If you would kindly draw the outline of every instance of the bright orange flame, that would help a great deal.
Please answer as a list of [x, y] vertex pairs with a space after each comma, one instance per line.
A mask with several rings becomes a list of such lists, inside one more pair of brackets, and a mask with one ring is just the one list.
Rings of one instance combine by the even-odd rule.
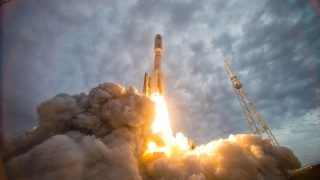
[[156, 106], [156, 115], [154, 121], [152, 125], [152, 129], [154, 134], [172, 134], [172, 131], [169, 118], [168, 112], [166, 104], [164, 100], [164, 97], [157, 94], [155, 94], [151, 96], [151, 99], [155, 102]]
[[154, 121], [152, 125], [152, 130], [153, 134], [159, 137], [162, 141], [161, 145], [158, 144], [154, 141], [150, 141], [148, 144], [147, 150], [145, 151], [145, 155], [151, 155], [151, 156], [155, 153], [161, 153], [168, 157], [171, 156], [179, 154], [184, 154], [187, 150], [188, 152], [190, 145], [189, 147], [188, 139], [181, 133], [177, 133], [177, 134], [174, 138], [172, 131], [168, 112], [166, 103], [165, 102], [164, 97], [158, 94], [154, 94], [150, 96], [153, 101], [155, 102], [156, 106], [156, 112]]

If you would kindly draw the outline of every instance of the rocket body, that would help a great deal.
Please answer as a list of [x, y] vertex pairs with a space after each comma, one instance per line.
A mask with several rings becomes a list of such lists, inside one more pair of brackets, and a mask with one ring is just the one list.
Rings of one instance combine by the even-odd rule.
[[160, 34], [157, 34], [155, 38], [154, 51], [155, 55], [154, 62], [154, 67], [152, 71], [151, 76], [148, 75], [148, 73], [145, 73], [144, 83], [143, 88], [143, 93], [148, 96], [155, 94], [163, 95], [164, 91], [164, 76], [162, 70], [161, 60], [162, 52], [162, 38]]

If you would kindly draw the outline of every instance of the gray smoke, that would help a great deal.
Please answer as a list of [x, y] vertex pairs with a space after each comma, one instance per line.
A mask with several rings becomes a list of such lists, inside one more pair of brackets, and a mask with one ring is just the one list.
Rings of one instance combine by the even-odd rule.
[[189, 150], [181, 156], [169, 157], [159, 157], [154, 159], [144, 160], [142, 156], [146, 147], [148, 139], [153, 135], [150, 127], [154, 118], [155, 104], [147, 97], [139, 94], [136, 89], [131, 87], [126, 89], [118, 84], [110, 83], [104, 83], [92, 89], [87, 96], [83, 93], [71, 96], [66, 94], [60, 94], [51, 99], [40, 104], [37, 110], [39, 117], [39, 125], [35, 128], [28, 130], [23, 134], [15, 137], [5, 143], [4, 154], [6, 161], [6, 168], [9, 179], [91, 179], [163, 179], [188, 179], [192, 180], [201, 179], [285, 179], [286, 170], [300, 168], [300, 162], [288, 148], [272, 146], [268, 140], [258, 138], [252, 135], [232, 135], [228, 138], [210, 142], [205, 145], [201, 145]]

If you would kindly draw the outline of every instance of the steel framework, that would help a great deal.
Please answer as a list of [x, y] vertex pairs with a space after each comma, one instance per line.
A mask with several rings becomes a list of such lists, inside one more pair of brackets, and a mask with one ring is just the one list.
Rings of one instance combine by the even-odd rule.
[[276, 146], [279, 146], [279, 144], [275, 137], [271, 131], [267, 123], [264, 119], [256, 106], [249, 96], [247, 92], [242, 84], [233, 73], [227, 61], [225, 59], [225, 64], [227, 69], [234, 89], [238, 100], [240, 104], [244, 117], [249, 126], [250, 129], [252, 133], [261, 138], [266, 138], [270, 139], [271, 143]]

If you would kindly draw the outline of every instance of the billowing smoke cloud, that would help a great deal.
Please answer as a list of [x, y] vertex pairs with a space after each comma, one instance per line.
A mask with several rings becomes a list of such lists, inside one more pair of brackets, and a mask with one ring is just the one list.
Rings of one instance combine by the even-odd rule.
[[300, 162], [288, 148], [272, 146], [268, 140], [261, 139], [251, 135], [230, 135], [228, 139], [222, 139], [211, 142], [205, 145], [200, 145], [183, 153], [168, 157], [162, 156], [146, 159], [142, 157], [146, 148], [148, 139], [152, 136], [151, 125], [155, 115], [155, 105], [149, 98], [139, 94], [136, 89], [131, 87], [126, 89], [115, 83], [104, 83], [92, 89], [88, 95], [82, 94], [72, 95], [60, 94], [49, 100], [42, 103], [37, 110], [39, 117], [39, 126], [26, 132], [22, 135], [14, 137], [11, 142], [7, 142], [5, 148], [6, 168], [9, 179], [137, 179], [187, 179], [191, 180], [206, 179], [285, 179], [286, 170], [300, 168]]

